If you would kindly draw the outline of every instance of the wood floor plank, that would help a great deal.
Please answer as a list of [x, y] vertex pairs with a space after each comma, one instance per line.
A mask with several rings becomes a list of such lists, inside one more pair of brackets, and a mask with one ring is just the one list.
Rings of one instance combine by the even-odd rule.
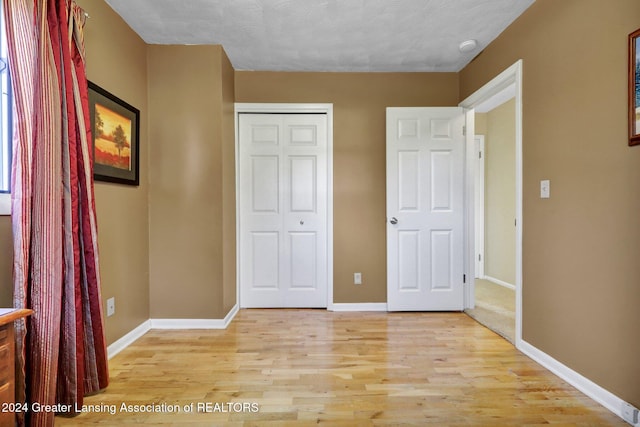
[[[110, 361], [111, 384], [106, 391], [85, 399], [85, 405], [107, 408], [102, 411], [84, 413], [74, 418], [56, 417], [56, 425], [261, 426], [397, 426], [402, 425], [469, 426], [535, 426], [551, 424], [573, 426], [627, 426], [623, 421], [519, 352], [505, 340], [461, 313], [343, 313], [320, 310], [241, 310], [227, 330], [155, 330], [148, 333]], [[177, 411], [148, 411], [150, 405], [176, 406]], [[136, 410], [126, 410], [131, 405], [139, 405]]]

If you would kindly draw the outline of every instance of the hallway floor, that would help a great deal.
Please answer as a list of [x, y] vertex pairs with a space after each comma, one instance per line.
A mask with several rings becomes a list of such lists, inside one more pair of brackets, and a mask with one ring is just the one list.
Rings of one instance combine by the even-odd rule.
[[475, 308], [464, 310], [467, 314], [485, 326], [502, 336], [510, 342], [515, 344], [515, 291], [486, 280], [476, 279], [475, 284]]

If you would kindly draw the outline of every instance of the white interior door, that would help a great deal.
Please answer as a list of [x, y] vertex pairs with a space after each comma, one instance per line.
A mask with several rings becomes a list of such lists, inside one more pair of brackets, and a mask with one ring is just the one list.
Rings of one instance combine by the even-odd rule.
[[277, 308], [290, 307], [327, 307], [327, 114], [239, 114], [239, 121], [240, 277], [241, 306]]
[[465, 139], [463, 135], [464, 115], [462, 108], [454, 107], [439, 107], [435, 108], [387, 108], [387, 301], [389, 311], [463, 310], [464, 304], [463, 274], [464, 270], [464, 204], [463, 200], [464, 172], [464, 149]]

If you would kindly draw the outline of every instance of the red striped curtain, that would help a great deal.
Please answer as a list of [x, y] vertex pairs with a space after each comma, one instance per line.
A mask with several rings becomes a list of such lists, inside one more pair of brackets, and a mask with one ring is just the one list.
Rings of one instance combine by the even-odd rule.
[[[16, 307], [34, 309], [34, 315], [16, 325], [19, 371], [16, 386], [17, 401], [80, 408], [85, 395], [99, 391], [108, 385], [108, 371], [101, 302], [94, 195], [87, 83], [85, 71], [83, 39], [84, 13], [73, 0], [2, 0], [4, 5], [14, 103], [14, 130], [12, 184], [12, 218], [14, 242], [14, 303]], [[21, 425], [52, 426], [54, 413], [29, 411], [20, 418]]]

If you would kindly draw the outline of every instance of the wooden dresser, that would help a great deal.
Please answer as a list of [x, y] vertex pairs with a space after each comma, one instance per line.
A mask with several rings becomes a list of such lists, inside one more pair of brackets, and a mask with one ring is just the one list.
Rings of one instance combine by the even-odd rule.
[[[5, 406], [4, 403], [11, 403], [15, 402], [15, 389], [14, 385], [15, 369], [15, 348], [14, 321], [31, 314], [33, 310], [21, 309], [0, 309], [0, 405]], [[15, 426], [15, 413], [4, 410], [0, 410], [0, 426]]]

